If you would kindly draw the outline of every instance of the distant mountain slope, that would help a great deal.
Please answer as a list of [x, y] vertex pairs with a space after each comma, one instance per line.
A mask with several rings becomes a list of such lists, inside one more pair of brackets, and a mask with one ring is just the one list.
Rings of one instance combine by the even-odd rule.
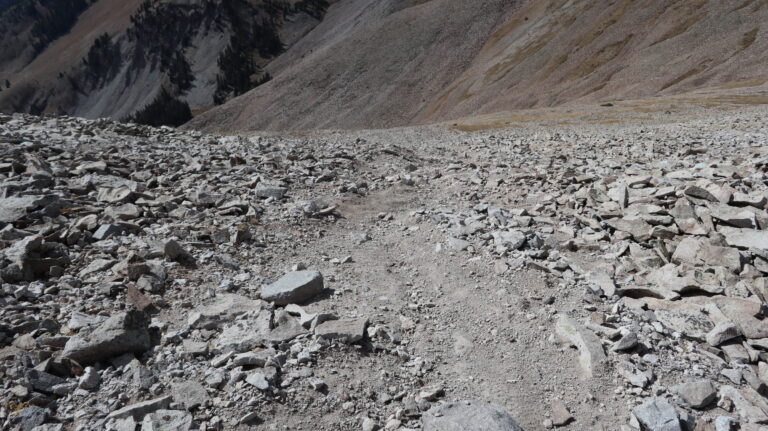
[[[9, 81], [11, 86], [0, 91], [0, 110], [5, 112], [60, 113], [89, 117], [107, 116], [123, 119], [136, 114], [144, 107], [152, 105], [154, 112], [162, 112], [179, 101], [194, 110], [205, 109], [243, 93], [270, 78], [261, 69], [291, 44], [281, 41], [281, 34], [293, 30], [294, 42], [320, 21], [329, 3], [324, 0], [20, 0], [19, 4], [10, 7], [0, 18], [0, 45], [10, 48], [0, 55], [0, 79]], [[21, 31], [38, 22], [47, 22], [51, 31], [40, 37], [33, 31]]]
[[410, 1], [380, 0], [342, 0], [330, 8], [324, 21], [265, 69], [274, 76], [272, 81], [194, 119], [188, 127], [222, 131], [288, 129], [384, 127], [436, 121], [503, 110], [669, 94], [744, 80], [768, 82], [768, 37], [768, 0], [683, 0], [661, 1], [605, 0], [573, 1], [560, 0]]
[[757, 85], [768, 82], [768, 0], [582, 0], [15, 0], [0, 12], [0, 112], [63, 113], [93, 118], [106, 116], [155, 124], [179, 125], [196, 115], [187, 127], [218, 131], [385, 127], [425, 123], [508, 110], [666, 95], [722, 85]]

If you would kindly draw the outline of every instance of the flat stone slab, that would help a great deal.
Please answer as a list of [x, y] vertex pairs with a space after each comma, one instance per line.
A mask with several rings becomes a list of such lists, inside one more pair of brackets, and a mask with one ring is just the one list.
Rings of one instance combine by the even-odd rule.
[[126, 353], [142, 353], [150, 348], [150, 338], [148, 330], [149, 318], [145, 313], [135, 310], [126, 312], [115, 315], [109, 318], [97, 327], [86, 327], [67, 341], [62, 356], [76, 361], [83, 365], [103, 360]]
[[367, 318], [359, 318], [357, 319], [348, 319], [332, 320], [324, 322], [315, 328], [315, 334], [326, 339], [337, 339], [349, 344], [359, 341], [363, 338], [368, 322]]
[[286, 305], [294, 303], [304, 303], [320, 293], [324, 287], [322, 274], [318, 271], [297, 271], [286, 274], [274, 283], [263, 288], [261, 295], [261, 299], [272, 302], [276, 305]]
[[724, 227], [720, 227], [718, 231], [724, 235], [726, 243], [730, 246], [744, 249], [753, 248], [764, 250], [768, 250], [768, 231], [751, 229]]
[[423, 431], [523, 431], [511, 415], [505, 411], [489, 404], [476, 401], [463, 401], [459, 402], [449, 403], [434, 407], [423, 414]]
[[137, 403], [130, 405], [118, 410], [114, 411], [107, 416], [107, 419], [118, 419], [131, 417], [135, 420], [141, 420], [145, 416], [156, 411], [166, 409], [169, 407], [172, 400], [172, 396], [165, 396], [163, 397]]
[[563, 341], [575, 346], [579, 351], [579, 361], [582, 371], [583, 377], [590, 378], [595, 376], [598, 367], [601, 362], [605, 361], [606, 357], [600, 339], [592, 332], [569, 317], [561, 314], [556, 323], [556, 333]]
[[632, 412], [637, 419], [644, 428], [643, 429], [650, 431], [682, 431], [679, 418], [675, 409], [669, 402], [662, 398], [653, 398], [642, 404], [634, 408]]
[[671, 390], [680, 395], [693, 409], [700, 409], [705, 407], [712, 403], [717, 397], [717, 392], [710, 380], [701, 380], [697, 381], [689, 382], [674, 386]]

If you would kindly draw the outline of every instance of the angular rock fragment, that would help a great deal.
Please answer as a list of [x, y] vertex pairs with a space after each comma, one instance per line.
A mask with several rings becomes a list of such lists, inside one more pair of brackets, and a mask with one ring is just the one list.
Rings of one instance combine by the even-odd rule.
[[72, 359], [83, 365], [103, 360], [126, 353], [140, 353], [150, 349], [150, 338], [148, 330], [149, 318], [144, 312], [134, 310], [113, 315], [97, 327], [85, 327], [79, 333], [68, 340], [62, 354], [66, 358]]
[[256, 197], [264, 199], [269, 198], [282, 199], [287, 191], [287, 188], [274, 186], [261, 186], [256, 189], [254, 193]]
[[423, 414], [422, 419], [424, 431], [523, 431], [516, 421], [506, 412], [489, 404], [476, 401], [462, 401], [449, 403], [434, 407]]
[[681, 384], [673, 387], [672, 390], [679, 395], [694, 409], [702, 409], [714, 402], [717, 397], [717, 392], [712, 384], [709, 380], [700, 380]]
[[720, 322], [706, 335], [706, 340], [709, 345], [716, 347], [737, 337], [741, 336], [741, 332], [737, 326], [731, 322]]
[[635, 241], [642, 242], [648, 241], [651, 238], [652, 226], [645, 221], [639, 218], [633, 218], [625, 217], [623, 218], [611, 219], [605, 222], [607, 225], [618, 231], [625, 232], [631, 235]]
[[768, 402], [758, 393], [750, 387], [746, 387], [739, 389], [725, 385], [719, 388], [719, 395], [721, 399], [726, 398], [732, 400], [735, 409], [743, 420], [748, 423], [764, 423], [768, 422]]
[[332, 320], [324, 322], [316, 326], [315, 330], [315, 334], [323, 338], [334, 340], [339, 340], [345, 343], [350, 344], [360, 341], [364, 336], [368, 321], [366, 318], [360, 318], [356, 319], [348, 319]]
[[594, 376], [598, 373], [602, 363], [606, 358], [600, 339], [593, 333], [572, 319], [564, 315], [560, 315], [557, 320], [555, 329], [558, 336], [565, 342], [569, 343], [577, 348], [579, 352], [579, 363], [584, 377], [589, 378]]
[[719, 232], [724, 235], [726, 243], [730, 246], [743, 249], [756, 248], [756, 249], [768, 251], [768, 231], [749, 229], [743, 229], [725, 226], [718, 229]]
[[119, 186], [121, 187], [109, 188], [105, 187], [98, 190], [97, 201], [104, 202], [112, 204], [125, 203], [133, 200], [135, 194], [126, 186]]
[[158, 410], [145, 416], [141, 426], [141, 431], [190, 431], [193, 427], [193, 416], [189, 413], [177, 410]]
[[632, 412], [642, 426], [648, 431], [682, 431], [679, 418], [677, 412], [669, 402], [662, 398], [655, 397], [634, 408]]
[[118, 419], [130, 417], [138, 421], [143, 419], [146, 415], [160, 410], [167, 409], [172, 401], [171, 395], [158, 398], [133, 404], [112, 412], [107, 417], [107, 419]]
[[299, 304], [306, 302], [322, 292], [324, 287], [322, 274], [317, 271], [297, 271], [286, 274], [277, 281], [263, 288], [261, 294], [262, 299], [272, 302], [276, 305], [285, 305], [295, 303]]

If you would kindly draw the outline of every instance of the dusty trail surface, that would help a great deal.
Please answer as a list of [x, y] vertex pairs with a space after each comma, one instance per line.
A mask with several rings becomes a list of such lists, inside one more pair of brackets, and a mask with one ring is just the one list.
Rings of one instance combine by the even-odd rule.
[[507, 413], [526, 431], [556, 427], [574, 430], [758, 430], [767, 421], [768, 325], [763, 318], [768, 268], [766, 161], [768, 154], [765, 106], [718, 105], [714, 108], [625, 113], [614, 123], [604, 111], [581, 118], [561, 111], [463, 120], [457, 124], [385, 130], [220, 136], [77, 119], [0, 116], [0, 242], [0, 378], [0, 420], [9, 430], [163, 429], [366, 430], [516, 429]]

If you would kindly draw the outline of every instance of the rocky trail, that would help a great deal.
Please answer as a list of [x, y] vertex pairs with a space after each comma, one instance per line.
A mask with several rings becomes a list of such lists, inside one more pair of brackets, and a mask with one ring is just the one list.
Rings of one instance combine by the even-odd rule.
[[768, 268], [768, 129], [760, 106], [728, 112], [706, 112], [675, 120], [512, 128], [465, 133], [441, 126], [386, 130], [221, 136], [92, 120], [0, 115], [0, 421], [9, 430], [428, 430], [764, 430], [768, 425], [768, 320], [764, 319]]

